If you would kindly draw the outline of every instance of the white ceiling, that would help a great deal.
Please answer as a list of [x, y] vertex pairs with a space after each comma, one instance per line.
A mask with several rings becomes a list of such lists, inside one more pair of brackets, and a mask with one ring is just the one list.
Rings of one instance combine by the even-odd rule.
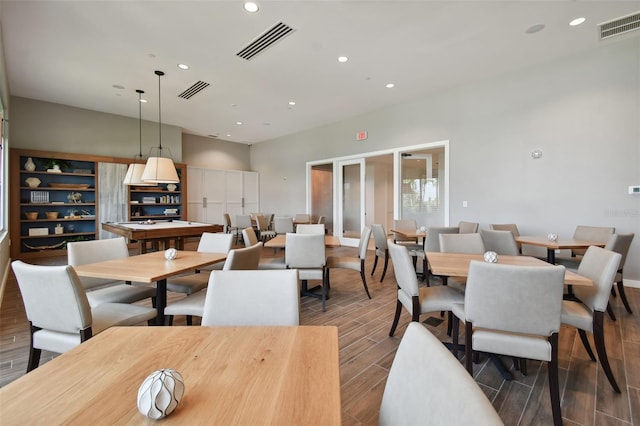
[[[144, 120], [158, 120], [158, 82], [153, 70], [160, 69], [167, 74], [162, 79], [162, 122], [182, 127], [187, 134], [212, 135], [235, 142], [255, 143], [350, 117], [437, 91], [517, 70], [617, 41], [599, 41], [596, 24], [640, 10], [640, 1], [301, 1], [260, 1], [260, 12], [250, 15], [243, 10], [241, 1], [51, 1], [1, 0], [0, 9], [10, 95], [18, 96], [137, 118], [138, 112], [136, 88], [145, 90], [149, 102], [142, 107]], [[280, 20], [296, 31], [248, 62], [234, 54]], [[187, 101], [177, 96], [199, 79], [212, 85]], [[582, 26], [568, 27], [568, 21], [579, 16], [588, 18]], [[524, 30], [536, 24], [545, 24], [544, 31], [527, 35]], [[178, 62], [191, 65], [187, 72], [177, 68]], [[343, 64], [337, 62], [339, 54], [351, 58]], [[393, 89], [384, 88], [388, 82], [396, 83]]]

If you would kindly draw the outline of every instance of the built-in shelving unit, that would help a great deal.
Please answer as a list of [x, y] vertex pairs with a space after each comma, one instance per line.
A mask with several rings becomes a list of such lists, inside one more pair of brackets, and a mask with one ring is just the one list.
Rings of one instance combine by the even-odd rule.
[[28, 258], [59, 255], [65, 248], [67, 241], [92, 240], [96, 238], [99, 222], [97, 208], [97, 162], [91, 158], [63, 153], [35, 151], [11, 150], [10, 160], [11, 178], [11, 212], [12, 258]]
[[186, 172], [185, 166], [181, 164], [176, 164], [176, 168], [178, 172], [181, 182], [176, 184], [160, 184], [151, 187], [143, 186], [129, 186], [129, 199], [128, 220], [133, 221], [155, 220], [186, 219], [185, 205], [184, 195], [182, 190], [185, 186]]

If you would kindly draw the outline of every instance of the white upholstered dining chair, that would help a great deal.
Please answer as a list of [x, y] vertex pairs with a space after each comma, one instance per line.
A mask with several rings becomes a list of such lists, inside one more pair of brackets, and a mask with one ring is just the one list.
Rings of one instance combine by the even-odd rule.
[[[284, 257], [261, 259], [259, 264], [258, 269], [287, 269], [284, 261]], [[249, 227], [242, 230], [242, 233], [246, 248], [252, 246], [258, 243], [257, 237], [253, 228]]]
[[135, 325], [149, 321], [156, 317], [157, 313], [156, 309], [125, 303], [102, 303], [92, 307], [89, 303], [84, 287], [71, 265], [51, 266], [33, 265], [14, 260], [12, 267], [16, 277], [30, 326], [31, 340], [27, 373], [39, 366], [41, 349], [62, 354], [111, 326]]
[[384, 257], [384, 264], [380, 280], [381, 283], [384, 279], [388, 266], [389, 254], [387, 242], [387, 235], [383, 225], [379, 224], [372, 224], [371, 228], [374, 239], [375, 249], [375, 255], [373, 267], [371, 273], [372, 277], [376, 269], [379, 257]]
[[369, 299], [372, 299], [366, 282], [365, 269], [365, 263], [368, 246], [371, 234], [371, 227], [365, 227], [362, 231], [359, 242], [358, 248], [357, 257], [351, 256], [328, 256], [326, 262], [325, 277], [327, 289], [331, 289], [330, 280], [330, 270], [335, 268], [350, 269], [359, 272], [366, 293]]
[[[302, 283], [301, 288], [301, 295], [319, 298], [322, 300], [322, 310], [326, 311], [326, 302], [327, 288], [325, 278], [326, 255], [324, 234], [308, 234], [288, 233], [286, 236], [285, 263], [288, 269], [297, 269], [299, 279]], [[308, 290], [308, 280], [321, 280], [321, 294], [319, 295]]]
[[298, 275], [296, 269], [284, 270], [259, 271], [241, 270], [219, 271], [212, 272], [212, 278], [207, 292], [202, 319], [202, 326], [299, 326], [299, 308]]
[[[87, 298], [91, 306], [96, 306], [103, 303], [132, 303], [146, 299], [151, 298], [153, 306], [155, 306], [156, 289], [146, 284], [133, 284], [111, 279], [83, 277], [79, 279], [87, 292]], [[68, 265], [77, 266], [109, 260], [125, 258], [129, 256], [128, 248], [124, 237], [117, 238], [72, 242], [67, 243], [67, 255]]]
[[489, 230], [481, 229], [480, 234], [485, 250], [493, 251], [499, 255], [511, 255], [516, 256], [520, 254], [520, 251], [513, 235], [512, 232], [504, 230]]
[[503, 424], [495, 409], [479, 386], [441, 342], [420, 323], [412, 322], [408, 326], [395, 355], [385, 386], [379, 413], [378, 423], [382, 426], [403, 425], [464, 425], [491, 426]]
[[564, 266], [518, 266], [474, 261], [470, 262], [464, 304], [453, 304], [453, 352], [457, 354], [459, 320], [465, 323], [465, 360], [467, 371], [473, 376], [472, 351], [477, 351], [511, 356], [520, 359], [533, 359], [547, 362], [548, 376], [554, 425], [562, 425], [558, 372], [558, 335], [560, 328], [560, 319], [565, 270]]

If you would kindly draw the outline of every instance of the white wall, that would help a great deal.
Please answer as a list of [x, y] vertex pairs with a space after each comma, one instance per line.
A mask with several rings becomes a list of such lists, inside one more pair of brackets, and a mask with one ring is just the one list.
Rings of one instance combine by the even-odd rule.
[[207, 168], [212, 169], [235, 170], [250, 171], [250, 148], [248, 145], [230, 142], [218, 139], [188, 134], [182, 134], [182, 161], [190, 166]]
[[[485, 227], [490, 223], [516, 222], [522, 234], [545, 234], [552, 231], [563, 237], [571, 237], [576, 225], [615, 226], [618, 232], [636, 232], [635, 238], [625, 270], [626, 278], [640, 281], [640, 197], [627, 195], [627, 186], [640, 184], [640, 36], [603, 43], [600, 49], [498, 77], [489, 81], [457, 88], [304, 132], [253, 145], [251, 149], [251, 168], [261, 174], [262, 208], [266, 211], [292, 212], [305, 210], [305, 162], [365, 152], [442, 140], [450, 140], [450, 223], [472, 219]], [[369, 138], [363, 142], [355, 142], [355, 133], [367, 129]], [[534, 149], [543, 150], [543, 158], [536, 160], [530, 157]], [[462, 200], [468, 201], [468, 208], [462, 208]]]
[[[139, 153], [139, 119], [98, 112], [52, 103], [11, 96], [11, 144], [12, 148], [31, 149], [127, 158], [132, 158]], [[182, 131], [180, 127], [162, 124], [162, 146], [171, 150], [174, 161], [182, 162]], [[142, 154], [146, 156], [151, 148], [159, 146], [158, 129], [158, 122], [142, 120]]]

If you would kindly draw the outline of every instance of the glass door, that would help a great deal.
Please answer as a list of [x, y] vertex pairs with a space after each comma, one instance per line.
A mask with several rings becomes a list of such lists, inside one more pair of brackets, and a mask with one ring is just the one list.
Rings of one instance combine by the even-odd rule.
[[350, 245], [357, 244], [365, 219], [365, 172], [364, 159], [358, 159], [338, 162], [338, 178], [337, 182], [338, 192], [338, 222], [336, 227], [338, 232], [336, 235], [340, 236], [345, 245]]
[[446, 226], [445, 201], [445, 174], [444, 147], [438, 147], [433, 149], [428, 149], [401, 153], [400, 214], [400, 219], [415, 219], [418, 227]]

